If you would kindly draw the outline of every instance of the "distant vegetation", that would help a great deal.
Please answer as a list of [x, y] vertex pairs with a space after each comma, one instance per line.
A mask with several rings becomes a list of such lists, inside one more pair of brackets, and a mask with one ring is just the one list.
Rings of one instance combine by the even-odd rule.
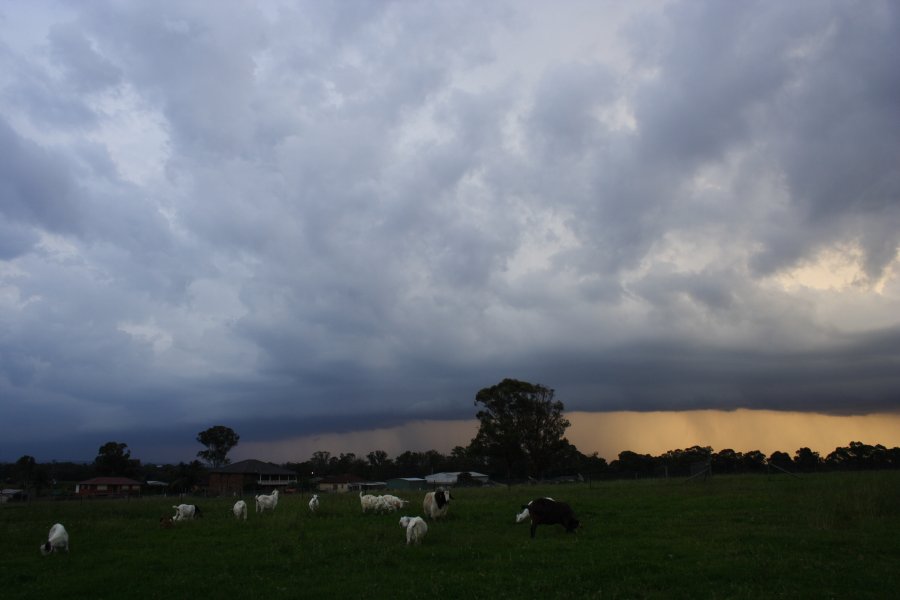
[[[739, 452], [729, 449], [715, 451], [708, 447], [694, 447], [669, 451], [657, 456], [624, 451], [610, 463], [594, 454], [586, 456], [570, 445], [565, 454], [546, 471], [546, 480], [580, 475], [583, 480], [641, 479], [690, 476], [692, 464], [708, 460], [713, 474], [771, 473], [800, 473], [900, 469], [900, 449], [851, 441], [848, 446], [840, 447], [823, 457], [808, 448], [797, 449], [792, 455], [777, 450], [768, 456], [759, 451]], [[456, 446], [448, 456], [434, 450], [423, 452], [406, 451], [392, 458], [382, 450], [371, 451], [363, 458], [351, 453], [342, 453], [336, 456], [326, 451], [317, 451], [306, 461], [285, 463], [280, 466], [296, 471], [302, 484], [308, 485], [310, 480], [330, 475], [352, 473], [373, 481], [383, 481], [390, 478], [419, 476], [442, 471], [474, 472], [486, 473], [496, 481], [515, 483], [528, 481], [527, 473], [518, 470], [508, 479], [505, 461], [479, 456], [469, 447]], [[97, 463], [85, 464], [67, 462], [37, 463], [31, 456], [24, 456], [15, 463], [0, 463], [0, 480], [5, 488], [24, 488], [41, 495], [64, 492], [73, 483], [103, 474]], [[208, 470], [199, 460], [175, 465], [144, 464], [129, 458], [130, 470], [125, 475], [144, 481], [157, 480], [169, 483], [170, 491], [190, 491], [201, 488]]]
[[[479, 430], [467, 446], [456, 446], [447, 456], [433, 449], [426, 452], [406, 451], [392, 458], [382, 450], [374, 450], [362, 457], [349, 453], [316, 452], [307, 460], [280, 465], [296, 472], [302, 485], [309, 487], [316, 479], [332, 475], [352, 474], [376, 482], [398, 477], [416, 477], [444, 471], [485, 473], [495, 481], [511, 483], [526, 481], [629, 479], [684, 477], [696, 474], [698, 463], [711, 474], [734, 474], [768, 472], [793, 473], [900, 468], [900, 449], [853, 441], [823, 457], [806, 447], [797, 449], [792, 456], [780, 450], [768, 456], [757, 450], [744, 453], [729, 449], [717, 450], [699, 446], [668, 451], [658, 457], [624, 450], [610, 464], [596, 453], [585, 455], [563, 436], [570, 423], [563, 417], [564, 403], [554, 399], [554, 390], [538, 384], [504, 378], [499, 384], [478, 391], [475, 397]], [[196, 440], [207, 448], [196, 455], [203, 459], [175, 465], [144, 464], [132, 458], [126, 443], [110, 441], [100, 446], [93, 464], [62, 462], [39, 464], [27, 454], [14, 463], [0, 463], [0, 481], [5, 488], [18, 487], [29, 491], [29, 495], [66, 494], [79, 481], [104, 474], [165, 482], [173, 493], [202, 490], [208, 467], [215, 468], [229, 464], [227, 453], [237, 445], [241, 436], [227, 426], [217, 425], [199, 433]], [[461, 480], [476, 484], [471, 478]]]

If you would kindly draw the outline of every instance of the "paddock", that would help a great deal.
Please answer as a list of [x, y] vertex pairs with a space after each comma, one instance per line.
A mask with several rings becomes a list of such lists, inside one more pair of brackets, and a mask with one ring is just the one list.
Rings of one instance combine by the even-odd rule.
[[[433, 522], [421, 546], [407, 545], [397, 522], [398, 514], [362, 514], [356, 494], [320, 494], [321, 509], [314, 515], [308, 509], [309, 494], [284, 495], [274, 513], [249, 514], [246, 522], [233, 519], [234, 497], [182, 499], [203, 506], [204, 518], [161, 529], [158, 517], [171, 512], [171, 498], [9, 503], [0, 507], [0, 581], [4, 582], [4, 599], [100, 594], [99, 590], [127, 590], [130, 598], [208, 596], [293, 598], [299, 595], [415, 598], [433, 592], [474, 597], [606, 597], [686, 598], [709, 597], [875, 597], [899, 584], [895, 566], [900, 560], [896, 539], [900, 533], [900, 472], [817, 474], [798, 478], [776, 475], [717, 476], [690, 486], [663, 480], [455, 489], [452, 509], [445, 520]], [[576, 534], [566, 534], [562, 527], [546, 527], [534, 541], [514, 517], [522, 504], [537, 496], [550, 496], [570, 503], [583, 525]], [[42, 557], [37, 549], [53, 522], [64, 523], [71, 537], [71, 552]], [[410, 507], [421, 506], [421, 496], [409, 494]]]

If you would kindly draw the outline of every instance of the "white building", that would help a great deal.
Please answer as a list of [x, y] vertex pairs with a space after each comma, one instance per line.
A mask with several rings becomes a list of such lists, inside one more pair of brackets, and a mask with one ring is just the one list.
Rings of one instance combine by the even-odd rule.
[[445, 472], [432, 474], [424, 477], [428, 485], [435, 486], [446, 485], [451, 486], [457, 484], [460, 475], [467, 473], [476, 481], [483, 483], [487, 483], [489, 478], [488, 475], [472, 471], [468, 471], [466, 472]]

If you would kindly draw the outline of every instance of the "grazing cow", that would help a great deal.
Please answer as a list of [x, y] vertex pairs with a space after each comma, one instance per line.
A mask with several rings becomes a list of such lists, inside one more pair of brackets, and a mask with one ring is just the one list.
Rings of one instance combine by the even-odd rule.
[[389, 513], [400, 509], [409, 502], [392, 495], [380, 495], [374, 497], [374, 501], [371, 507], [376, 513]]
[[393, 511], [398, 510], [402, 508], [409, 502], [393, 495], [387, 494], [380, 497], [387, 506], [389, 511]]
[[57, 523], [50, 528], [47, 541], [40, 546], [41, 555], [47, 556], [53, 552], [58, 552], [63, 550], [69, 552], [69, 537], [64, 525]]
[[406, 530], [406, 541], [407, 545], [415, 544], [417, 545], [421, 543], [427, 533], [428, 527], [425, 521], [419, 516], [414, 517], [402, 516], [399, 522], [400, 526]]
[[310, 511], [314, 513], [318, 510], [319, 506], [319, 502], [318, 495], [313, 495], [308, 504]]
[[202, 512], [198, 505], [181, 504], [173, 507], [176, 512], [172, 519], [176, 521], [188, 520], [202, 517]]
[[427, 493], [423, 501], [423, 509], [427, 517], [434, 519], [446, 516], [449, 508], [450, 501], [452, 497], [449, 490], [445, 490], [439, 487], [436, 491]]
[[244, 500], [238, 500], [233, 507], [233, 513], [235, 517], [239, 520], [247, 520], [247, 513], [248, 511], [246, 503]]
[[527, 504], [522, 506], [523, 512], [517, 515], [516, 520], [518, 524], [530, 516], [531, 521], [530, 536], [534, 539], [537, 526], [544, 524], [561, 524], [567, 532], [574, 532], [580, 525], [571, 507], [566, 503], [544, 497], [535, 499]]
[[279, 492], [276, 490], [268, 495], [258, 495], [255, 497], [256, 501], [256, 512], [258, 513], [267, 510], [274, 510], [277, 505]]

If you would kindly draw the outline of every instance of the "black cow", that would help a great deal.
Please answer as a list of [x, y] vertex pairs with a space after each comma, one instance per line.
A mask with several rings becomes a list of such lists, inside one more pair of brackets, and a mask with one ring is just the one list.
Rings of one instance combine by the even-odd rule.
[[571, 507], [566, 503], [544, 497], [535, 499], [523, 506], [523, 512], [517, 516], [517, 522], [521, 522], [530, 516], [531, 522], [530, 535], [534, 539], [537, 526], [544, 524], [561, 524], [567, 532], [574, 532], [580, 525]]

